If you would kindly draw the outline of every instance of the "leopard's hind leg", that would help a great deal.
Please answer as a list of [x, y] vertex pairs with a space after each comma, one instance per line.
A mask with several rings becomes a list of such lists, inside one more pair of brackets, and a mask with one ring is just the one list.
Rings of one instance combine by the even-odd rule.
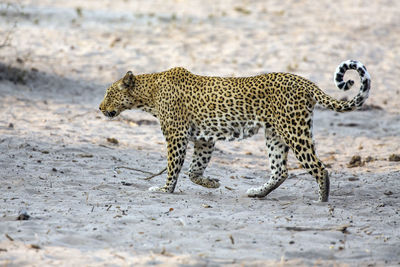
[[287, 156], [289, 148], [276, 132], [273, 128], [265, 128], [265, 135], [267, 147], [267, 151], [268, 155], [271, 173], [270, 180], [269, 178], [268, 182], [261, 186], [256, 188], [252, 188], [247, 191], [247, 195], [250, 197], [264, 197], [272, 191], [278, 187], [285, 181], [288, 176], [287, 163]]
[[311, 112], [309, 116], [304, 118], [297, 121], [297, 125], [291, 127], [285, 137], [285, 141], [289, 144], [293, 151], [296, 157], [300, 162], [303, 168], [313, 176], [314, 176], [318, 184], [319, 190], [319, 202], [327, 202], [329, 197], [329, 190], [330, 184], [329, 179], [328, 172], [323, 164], [317, 156], [314, 145], [312, 137], [312, 123]]
[[202, 176], [211, 158], [211, 156], [215, 146], [215, 141], [207, 141], [195, 140], [194, 143], [194, 150], [193, 157], [188, 173], [190, 179], [193, 183], [209, 188], [219, 188], [220, 184], [218, 179], [213, 179]]
[[300, 162], [303, 168], [313, 176], [314, 176], [318, 184], [319, 190], [319, 202], [327, 202], [329, 197], [329, 192], [330, 184], [328, 172], [325, 168], [322, 162], [320, 161], [315, 152], [314, 145], [312, 141], [311, 137], [301, 137], [301, 144], [297, 144], [293, 149], [296, 157]]

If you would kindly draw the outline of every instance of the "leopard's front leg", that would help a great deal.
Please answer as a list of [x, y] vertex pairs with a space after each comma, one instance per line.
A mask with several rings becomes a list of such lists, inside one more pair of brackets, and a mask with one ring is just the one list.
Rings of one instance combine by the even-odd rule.
[[166, 184], [161, 187], [157, 187], [157, 186], [149, 188], [150, 191], [160, 192], [173, 193], [175, 188], [180, 171], [184, 162], [188, 140], [187, 136], [184, 135], [170, 136], [166, 138], [167, 142], [167, 162], [168, 160], [167, 170], [168, 174]]

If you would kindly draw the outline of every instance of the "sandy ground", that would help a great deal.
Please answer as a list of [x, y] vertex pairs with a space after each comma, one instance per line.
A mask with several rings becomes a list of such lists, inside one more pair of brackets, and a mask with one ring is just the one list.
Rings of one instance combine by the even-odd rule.
[[[254, 266], [394, 266], [400, 264], [400, 163], [393, 154], [400, 154], [400, 90], [398, 86], [400, 71], [400, 1], [393, 1], [159, 1], [59, 1], [21, 1], [11, 6], [0, 3], [0, 37], [12, 29], [8, 45], [0, 48], [0, 239], [0, 266], [7, 266], [105, 266], [148, 265], [217, 266], [221, 265]], [[331, 195], [329, 203], [317, 203], [317, 186], [312, 177], [299, 168], [293, 154], [289, 155], [290, 178], [265, 199], [252, 199], [245, 196], [246, 189], [263, 184], [269, 175], [262, 134], [240, 142], [220, 142], [205, 175], [221, 180], [222, 186], [214, 191], [193, 184], [182, 173], [175, 194], [149, 193], [147, 188], [165, 183], [165, 174], [149, 180], [142, 180], [148, 175], [137, 171], [115, 168], [123, 165], [155, 173], [166, 167], [165, 143], [157, 122], [151, 115], [129, 110], [113, 121], [106, 120], [97, 109], [107, 86], [129, 70], [139, 73], [162, 71], [174, 66], [182, 66], [200, 75], [244, 76], [273, 71], [286, 71], [299, 74], [315, 82], [328, 93], [338, 98], [356, 95], [356, 88], [346, 94], [334, 88], [332, 77], [337, 64], [349, 58], [363, 61], [372, 75], [372, 90], [365, 110], [340, 115], [318, 107], [315, 113], [314, 133], [319, 156], [330, 169]], [[361, 156], [361, 164], [352, 168], [348, 164], [355, 155]], [[187, 170], [193, 149], [191, 144], [183, 172]], [[29, 220], [17, 220], [18, 214], [29, 214]]]

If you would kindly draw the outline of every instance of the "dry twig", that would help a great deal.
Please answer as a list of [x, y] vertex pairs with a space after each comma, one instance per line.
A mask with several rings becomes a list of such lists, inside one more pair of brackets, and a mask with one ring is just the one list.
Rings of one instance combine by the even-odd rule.
[[5, 232], [5, 237], [11, 241], [14, 241], [14, 239], [6, 233]]
[[150, 176], [143, 178], [140, 179], [144, 180], [149, 180], [164, 173], [167, 169], [167, 168], [162, 169], [160, 172], [156, 173], [154, 173], [139, 169], [130, 167], [122, 166], [118, 166], [114, 168], [115, 172], [117, 169], [125, 169], [132, 170], [148, 174], [150, 174]]
[[345, 225], [333, 226], [334, 227], [324, 228], [306, 227], [288, 226], [280, 226], [276, 228], [283, 228], [290, 231], [339, 231], [344, 233], [348, 233], [347, 228], [351, 226], [352, 225], [346, 224]]

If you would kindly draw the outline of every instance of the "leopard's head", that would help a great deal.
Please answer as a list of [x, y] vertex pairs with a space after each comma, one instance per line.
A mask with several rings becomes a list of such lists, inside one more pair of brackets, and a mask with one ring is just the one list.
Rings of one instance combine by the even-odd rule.
[[134, 102], [130, 93], [130, 91], [134, 90], [135, 86], [135, 77], [131, 71], [128, 71], [125, 76], [121, 79], [113, 83], [106, 91], [104, 98], [99, 107], [99, 108], [104, 115], [110, 118], [116, 117], [123, 111], [127, 109], [132, 109]]

